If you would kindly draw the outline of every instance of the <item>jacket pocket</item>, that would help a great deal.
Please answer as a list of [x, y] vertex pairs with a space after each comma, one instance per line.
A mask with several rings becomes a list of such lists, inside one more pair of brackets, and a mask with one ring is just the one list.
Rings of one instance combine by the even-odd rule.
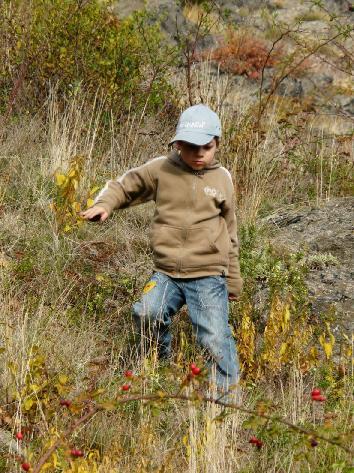
[[217, 250], [219, 257], [219, 263], [224, 265], [228, 265], [229, 257], [229, 253], [231, 246], [231, 242], [229, 233], [227, 227], [226, 221], [221, 217], [219, 227], [217, 232], [213, 239], [213, 244]]
[[152, 228], [150, 234], [150, 239], [154, 260], [160, 266], [171, 269], [176, 269], [178, 258], [181, 252], [182, 245], [183, 241], [182, 236], [183, 232], [183, 228], [166, 225], [162, 224], [163, 225], [157, 225]]
[[222, 218], [216, 231], [214, 232], [208, 227], [193, 227], [188, 229], [184, 252], [183, 263], [183, 267], [188, 268], [194, 268], [212, 266], [228, 266], [228, 257], [230, 245], [230, 240], [225, 221]]

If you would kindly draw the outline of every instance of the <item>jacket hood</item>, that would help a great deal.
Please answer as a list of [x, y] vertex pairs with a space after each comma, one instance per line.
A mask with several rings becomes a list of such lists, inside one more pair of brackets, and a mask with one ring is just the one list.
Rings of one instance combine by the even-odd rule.
[[175, 165], [187, 171], [192, 173], [203, 174], [207, 171], [221, 167], [221, 165], [214, 157], [214, 160], [202, 170], [194, 170], [190, 167], [182, 160], [180, 156], [176, 150], [174, 150], [168, 155], [168, 159]]

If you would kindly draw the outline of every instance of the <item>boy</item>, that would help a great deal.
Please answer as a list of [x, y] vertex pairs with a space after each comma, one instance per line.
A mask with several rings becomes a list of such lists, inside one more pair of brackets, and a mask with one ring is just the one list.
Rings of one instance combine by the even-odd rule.
[[150, 236], [154, 259], [154, 273], [144, 290], [141, 300], [133, 305], [133, 315], [137, 325], [143, 329], [152, 328], [157, 341], [158, 350], [160, 358], [169, 358], [171, 350], [171, 336], [169, 332], [172, 317], [183, 305], [187, 304], [197, 340], [208, 352], [208, 367], [215, 365], [217, 386], [224, 392], [238, 382], [239, 370], [235, 344], [228, 323], [228, 300], [235, 300], [241, 292], [242, 284], [239, 267], [237, 230], [233, 199], [233, 185], [230, 173], [214, 159], [221, 134], [221, 125], [218, 116], [208, 107], [200, 104], [190, 107], [181, 114], [175, 136], [171, 142], [177, 148], [170, 155], [156, 158], [128, 171], [115, 181], [109, 181], [96, 198], [94, 206], [81, 214], [86, 219], [99, 219], [104, 222], [114, 209], [123, 208], [152, 200], [156, 202], [156, 207]]

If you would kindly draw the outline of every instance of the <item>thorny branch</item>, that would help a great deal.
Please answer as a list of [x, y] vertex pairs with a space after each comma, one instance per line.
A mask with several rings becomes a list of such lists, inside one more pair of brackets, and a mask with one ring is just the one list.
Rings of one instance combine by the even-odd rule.
[[[146, 395], [133, 395], [116, 400], [116, 406], [133, 401], [149, 401], [151, 402], [171, 400], [172, 399], [186, 401], [194, 401], [198, 400], [205, 403], [208, 402], [238, 411], [264, 419], [270, 422], [277, 422], [300, 434], [318, 439], [340, 448], [352, 455], [354, 454], [353, 450], [345, 446], [336, 440], [326, 437], [314, 431], [308, 430], [292, 423], [281, 417], [272, 416], [249, 409], [235, 403], [228, 403], [221, 400], [206, 396], [197, 397], [178, 393], [172, 394], [165, 393]], [[41, 468], [55, 451], [64, 441], [67, 438], [83, 424], [92, 418], [98, 412], [106, 410], [106, 407], [98, 405], [92, 405], [88, 411], [80, 418], [75, 421], [62, 435], [39, 459], [37, 464], [33, 469], [33, 473], [40, 473]]]

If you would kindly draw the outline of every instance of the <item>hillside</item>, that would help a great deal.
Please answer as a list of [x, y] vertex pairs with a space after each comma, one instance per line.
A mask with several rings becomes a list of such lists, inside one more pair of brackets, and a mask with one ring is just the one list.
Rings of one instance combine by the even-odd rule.
[[[200, 2], [147, 1], [4, 0], [0, 7], [0, 156], [0, 472], [107, 473], [131, 471], [141, 473], [226, 473], [273, 472], [350, 473], [352, 458], [353, 203], [353, 6], [351, 1], [227, 0]], [[153, 339], [148, 354], [132, 319], [131, 307], [140, 297], [154, 269], [149, 234], [155, 204], [151, 202], [115, 212], [105, 223], [86, 223], [79, 213], [90, 206], [105, 182], [155, 157], [165, 155], [181, 111], [191, 104], [206, 103], [219, 114], [224, 128], [216, 158], [230, 171], [234, 185], [244, 291], [238, 299], [229, 303], [229, 319], [243, 373], [233, 402], [224, 403], [207, 379], [207, 355], [197, 344], [185, 305], [172, 320], [173, 354], [170, 361], [158, 360]]]

